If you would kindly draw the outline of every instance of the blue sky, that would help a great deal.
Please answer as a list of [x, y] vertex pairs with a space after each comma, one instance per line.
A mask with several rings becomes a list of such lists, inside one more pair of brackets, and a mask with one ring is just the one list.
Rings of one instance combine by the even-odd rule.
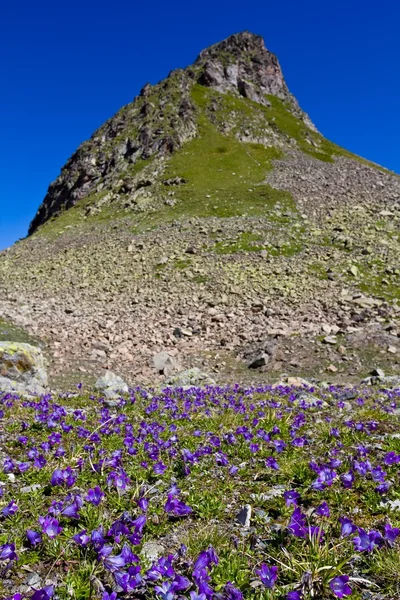
[[399, 34], [400, 4], [395, 0], [382, 0], [378, 3], [361, 0], [307, 0], [267, 1], [205, 0], [195, 3], [179, 0], [138, 2], [134, 0], [71, 0], [64, 2], [45, 0], [5, 0], [0, 9], [0, 79], [2, 86], [0, 99], [0, 249], [9, 246], [17, 239], [26, 235], [27, 228], [46, 192], [49, 183], [57, 177], [62, 166], [82, 141], [123, 105], [131, 101], [146, 81], [154, 83], [166, 76], [171, 69], [192, 63], [201, 49], [243, 29], [263, 35], [267, 47], [278, 55], [289, 87], [322, 133], [330, 139], [354, 152], [399, 172], [400, 106], [400, 38]]

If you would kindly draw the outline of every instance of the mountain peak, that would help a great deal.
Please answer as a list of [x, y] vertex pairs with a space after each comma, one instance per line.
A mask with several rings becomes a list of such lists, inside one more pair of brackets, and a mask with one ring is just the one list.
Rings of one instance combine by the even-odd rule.
[[228, 37], [224, 40], [207, 48], [201, 52], [194, 65], [200, 69], [200, 75], [197, 81], [202, 85], [212, 87], [223, 93], [238, 91], [240, 95], [256, 102], [267, 106], [270, 104], [267, 95], [273, 95], [291, 104], [293, 108], [298, 109], [297, 101], [290, 93], [286, 84], [278, 59], [273, 53], [266, 49], [263, 38], [248, 31], [244, 31]]
[[249, 54], [249, 53], [266, 50], [263, 38], [261, 36], [248, 31], [249, 30], [244, 30], [244, 31], [231, 35], [227, 38], [208, 47], [200, 52], [199, 59], [206, 55], [222, 53], [228, 51], [237, 55], [245, 53]]

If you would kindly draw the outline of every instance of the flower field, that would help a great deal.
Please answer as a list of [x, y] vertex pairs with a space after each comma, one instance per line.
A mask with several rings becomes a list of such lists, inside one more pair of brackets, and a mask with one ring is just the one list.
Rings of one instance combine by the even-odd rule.
[[237, 387], [167, 388], [161, 391], [134, 388], [130, 394], [112, 401], [84, 392], [28, 399], [8, 394], [0, 395], [0, 598], [10, 600], [88, 599], [119, 600], [144, 598], [201, 600], [282, 599], [293, 600], [349, 598], [356, 600], [394, 600], [400, 597], [400, 390], [381, 389], [377, 386], [351, 388], [270, 386], [248, 388]]

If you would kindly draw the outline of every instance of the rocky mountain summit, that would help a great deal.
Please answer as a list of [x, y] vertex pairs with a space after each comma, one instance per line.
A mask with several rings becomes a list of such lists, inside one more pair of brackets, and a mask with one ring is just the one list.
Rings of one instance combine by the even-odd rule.
[[[321, 379], [359, 380], [375, 367], [390, 373], [398, 371], [400, 352], [400, 267], [400, 177], [329, 142], [319, 133], [288, 88], [276, 56], [266, 49], [262, 38], [245, 31], [203, 50], [192, 66], [175, 70], [157, 85], [145, 85], [137, 98], [119, 111], [78, 148], [51, 185], [29, 229], [29, 237], [0, 254], [0, 339], [41, 344], [50, 364], [50, 381], [58, 385], [95, 377], [103, 367], [122, 375], [129, 383], [161, 381], [178, 369], [201, 368], [217, 380], [261, 380], [294, 373]], [[169, 369], [157, 368], [161, 355]]]
[[[97, 193], [102, 195], [102, 205], [111, 201], [135, 202], [140, 194], [135, 193], [152, 184], [152, 177], [137, 177], [128, 166], [139, 165], [146, 159], [167, 157], [199, 133], [196, 107], [191, 96], [191, 91], [196, 83], [221, 93], [246, 98], [261, 105], [271, 107], [269, 94], [287, 103], [290, 113], [303, 120], [310, 129], [316, 131], [307, 116], [301, 110], [296, 100], [289, 92], [276, 56], [267, 50], [261, 37], [243, 31], [203, 51], [191, 68], [173, 71], [166, 80], [155, 86], [145, 85], [140, 94], [133, 102], [122, 109], [93, 135], [90, 141], [84, 143], [66, 164], [57, 180], [52, 183], [44, 200], [30, 226], [29, 234], [35, 232], [37, 228], [62, 210], [66, 210], [88, 195]], [[153, 177], [162, 169], [158, 166], [149, 170]], [[104, 194], [106, 190], [113, 195], [104, 201]], [[209, 110], [216, 111], [215, 103]]]

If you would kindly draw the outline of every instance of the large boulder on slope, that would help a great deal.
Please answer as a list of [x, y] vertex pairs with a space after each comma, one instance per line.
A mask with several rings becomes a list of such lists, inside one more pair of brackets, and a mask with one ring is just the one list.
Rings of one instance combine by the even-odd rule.
[[103, 375], [98, 378], [95, 384], [95, 389], [99, 392], [105, 397], [109, 399], [113, 399], [121, 396], [121, 394], [125, 394], [129, 392], [129, 387], [127, 383], [120, 377], [111, 371], [106, 371]]
[[28, 394], [39, 395], [46, 392], [48, 383], [44, 357], [40, 348], [29, 344], [9, 341], [0, 342], [0, 391], [5, 392], [14, 392], [20, 394]]

